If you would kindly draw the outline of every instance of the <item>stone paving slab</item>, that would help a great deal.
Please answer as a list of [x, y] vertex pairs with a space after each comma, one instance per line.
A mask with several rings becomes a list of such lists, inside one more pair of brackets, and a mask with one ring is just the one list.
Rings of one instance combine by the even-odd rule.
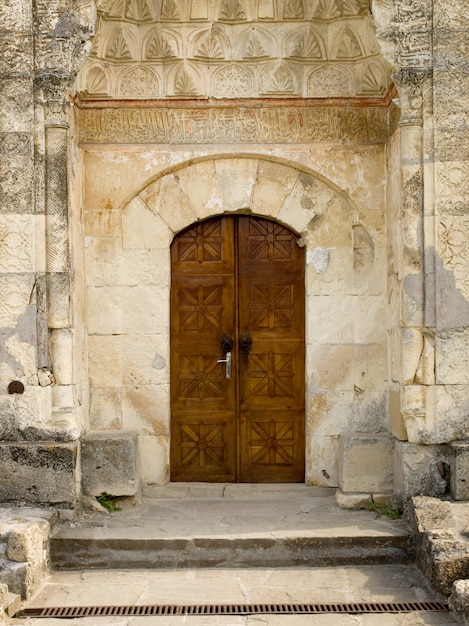
[[57, 536], [65, 538], [102, 537], [160, 539], [183, 539], [201, 537], [269, 537], [273, 538], [306, 536], [329, 537], [336, 535], [352, 537], [361, 536], [408, 536], [408, 529], [403, 521], [389, 519], [364, 510], [353, 511], [340, 508], [336, 505], [332, 496], [306, 497], [291, 496], [287, 498], [280, 497], [248, 498], [187, 498], [145, 499], [139, 506], [107, 515], [93, 514], [78, 522], [63, 526]]
[[[440, 597], [433, 592], [419, 570], [413, 566], [398, 565], [378, 566], [371, 565], [359, 567], [291, 568], [261, 569], [131, 570], [66, 572], [53, 574], [27, 606], [32, 607], [61, 606], [229, 604], [383, 602], [440, 601]], [[12, 619], [10, 625], [51, 626], [60, 624], [64, 626], [180, 626], [184, 625], [199, 626], [374, 626], [453, 626], [458, 623], [455, 616], [449, 613], [418, 612], [401, 614], [345, 615], [332, 614], [318, 615], [196, 616], [167, 616], [60, 619]]]

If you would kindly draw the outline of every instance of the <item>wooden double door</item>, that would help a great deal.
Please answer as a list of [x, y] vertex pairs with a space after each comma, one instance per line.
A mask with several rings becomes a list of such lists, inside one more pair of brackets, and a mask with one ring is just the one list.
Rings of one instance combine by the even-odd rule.
[[304, 404], [305, 400], [304, 351], [304, 249], [298, 245], [298, 236], [278, 223], [252, 216], [227, 216], [198, 223], [179, 234], [172, 243], [171, 328], [171, 481], [239, 482], [302, 482], [304, 478]]

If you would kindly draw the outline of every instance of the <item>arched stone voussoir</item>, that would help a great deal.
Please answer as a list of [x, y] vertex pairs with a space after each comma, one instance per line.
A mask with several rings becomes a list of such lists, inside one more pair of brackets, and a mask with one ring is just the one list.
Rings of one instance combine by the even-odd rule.
[[189, 224], [197, 220], [197, 216], [193, 208], [189, 197], [182, 188], [176, 175], [169, 174], [145, 188], [139, 195], [154, 215], [158, 215], [167, 225], [172, 232], [176, 233]]
[[253, 191], [251, 209], [253, 213], [273, 218], [277, 217], [285, 201], [285, 198], [291, 194], [299, 175], [299, 171], [295, 168], [282, 163], [266, 160], [260, 160], [259, 163], [257, 179]]
[[175, 173], [182, 190], [186, 193], [196, 214], [198, 219], [204, 219], [214, 215], [223, 213], [224, 209], [223, 197], [218, 182], [216, 167], [216, 160], [210, 159], [211, 160], [197, 162], [191, 165], [183, 167]]
[[224, 159], [216, 160], [215, 165], [217, 177], [217, 183], [222, 195], [224, 212], [233, 212], [251, 209], [252, 197], [254, 187], [257, 181], [259, 162], [258, 158], [242, 158], [237, 157], [230, 159]]
[[136, 198], [152, 214], [162, 220], [173, 235], [193, 223], [216, 215], [245, 212], [277, 220], [298, 233], [308, 234], [309, 226], [325, 214], [328, 209], [335, 206], [337, 201], [348, 206], [351, 217], [356, 208], [352, 199], [342, 190], [319, 174], [300, 165], [271, 157], [244, 155], [218, 155], [183, 164], [161, 173], [159, 177], [150, 181], [126, 207], [132, 206]]
[[307, 229], [309, 224], [323, 216], [331, 204], [336, 194], [334, 190], [327, 184], [310, 174], [302, 172], [297, 172], [297, 178], [294, 186], [284, 202], [278, 215], [278, 219], [283, 223], [287, 224], [299, 233], [304, 233]]

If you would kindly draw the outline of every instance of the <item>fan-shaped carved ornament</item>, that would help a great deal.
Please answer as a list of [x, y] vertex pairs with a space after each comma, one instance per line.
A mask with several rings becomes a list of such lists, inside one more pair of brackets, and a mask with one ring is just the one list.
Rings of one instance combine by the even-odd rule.
[[147, 0], [132, 0], [129, 4], [126, 13], [126, 17], [129, 19], [141, 22], [147, 22], [152, 20], [152, 15]]
[[194, 56], [205, 59], [222, 59], [225, 57], [224, 48], [220, 32], [215, 28], [213, 28], [202, 37], [201, 41], [196, 50]]
[[[313, 14], [313, 17], [317, 19], [329, 20], [336, 19], [346, 16], [352, 16], [361, 14], [364, 10], [363, 1], [357, 0], [319, 0], [316, 9]], [[368, 2], [365, 0], [366, 8], [368, 11]]]
[[162, 20], [169, 20], [180, 21], [180, 14], [178, 6], [175, 0], [163, 0], [160, 16]]
[[358, 37], [355, 34], [348, 26], [342, 32], [341, 36], [340, 34], [339, 44], [337, 48], [336, 58], [341, 59], [351, 59], [356, 58], [362, 55], [362, 52]]
[[304, 11], [303, 0], [285, 0], [283, 15], [283, 19], [304, 19]]
[[125, 13], [126, 0], [110, 0], [104, 8], [104, 13], [113, 18], [123, 18]]
[[281, 65], [276, 68], [271, 76], [267, 81], [265, 93], [289, 94], [293, 94], [295, 90], [293, 76], [287, 67]]
[[146, 49], [146, 58], [151, 59], [167, 59], [176, 57], [176, 53], [166, 35], [158, 31], [155, 31], [148, 41]]
[[85, 90], [87, 94], [91, 94], [97, 96], [104, 96], [108, 94], [108, 82], [107, 78], [103, 69], [99, 67], [94, 67], [89, 70], [87, 75], [86, 86]]
[[384, 93], [388, 85], [387, 74], [381, 63], [375, 61], [368, 64], [362, 74], [362, 80], [361, 93], [366, 94], [375, 94]]
[[246, 13], [243, 4], [240, 0], [224, 0], [219, 15], [219, 19], [223, 21], [241, 21], [246, 20]]
[[290, 51], [288, 56], [291, 58], [306, 59], [319, 59], [323, 57], [322, 48], [317, 33], [311, 28], [306, 28], [299, 31], [295, 31], [288, 39], [287, 47]]
[[200, 93], [193, 78], [189, 73], [187, 69], [183, 65], [177, 72], [175, 77], [174, 86], [174, 94], [180, 96], [188, 97], [189, 96], [196, 96]]
[[105, 57], [114, 60], [128, 60], [132, 59], [132, 55], [123, 29], [119, 28], [110, 37], [106, 48]]
[[262, 43], [256, 30], [253, 29], [249, 38], [247, 44], [244, 54], [244, 58], [249, 59], [264, 58], [269, 56], [264, 47]]

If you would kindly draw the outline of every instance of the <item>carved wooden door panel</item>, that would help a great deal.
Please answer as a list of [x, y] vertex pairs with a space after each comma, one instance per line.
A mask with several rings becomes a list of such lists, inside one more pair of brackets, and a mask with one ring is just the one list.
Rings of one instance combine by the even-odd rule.
[[[249, 482], [302, 482], [304, 478], [304, 250], [297, 245], [297, 236], [279, 224], [260, 218], [244, 216], [231, 216], [212, 219], [190, 227], [175, 238], [172, 247], [171, 324], [171, 477], [172, 481]], [[232, 349], [225, 341], [227, 337], [232, 339]], [[231, 359], [231, 373], [225, 361]]]

